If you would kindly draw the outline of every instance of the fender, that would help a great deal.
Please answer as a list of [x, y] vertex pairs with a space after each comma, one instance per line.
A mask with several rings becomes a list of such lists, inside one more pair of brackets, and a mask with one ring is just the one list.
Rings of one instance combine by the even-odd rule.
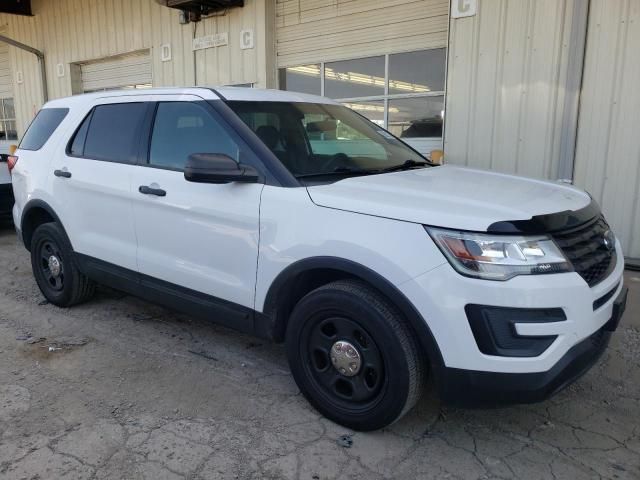
[[37, 208], [46, 211], [55, 221], [61, 225], [64, 231], [64, 226], [59, 217], [51, 206], [43, 200], [37, 199], [29, 200], [22, 211], [20, 223], [20, 236], [25, 247], [28, 251], [30, 249], [31, 235], [33, 231], [25, 230], [25, 222], [29, 214], [32, 210]]
[[272, 324], [272, 335], [276, 340], [283, 339], [288, 319], [278, 314], [279, 307], [286, 305], [286, 295], [291, 292], [300, 275], [314, 271], [331, 271], [346, 276], [359, 278], [380, 292], [397, 307], [409, 323], [412, 329], [417, 335], [421, 346], [427, 355], [430, 362], [430, 368], [437, 381], [444, 367], [444, 362], [438, 345], [426, 321], [401, 291], [385, 278], [370, 268], [350, 260], [337, 257], [322, 256], [309, 258], [297, 261], [285, 268], [276, 278], [271, 285], [266, 296], [263, 311], [263, 315], [270, 317]]

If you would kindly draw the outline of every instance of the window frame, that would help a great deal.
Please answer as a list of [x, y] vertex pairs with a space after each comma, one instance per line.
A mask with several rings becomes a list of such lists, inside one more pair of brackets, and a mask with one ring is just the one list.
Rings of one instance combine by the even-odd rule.
[[[325, 73], [327, 64], [343, 61], [358, 60], [367, 58], [384, 57], [384, 76], [385, 82], [384, 89], [384, 93], [380, 95], [353, 97], [337, 98], [332, 99], [343, 104], [362, 102], [383, 101], [383, 122], [380, 126], [376, 121], [369, 120], [388, 131], [389, 129], [389, 105], [392, 100], [443, 96], [446, 106], [446, 67], [447, 47], [438, 47], [436, 48], [396, 52], [379, 55], [372, 55], [364, 57], [357, 57], [341, 60], [313, 62], [299, 65], [300, 66], [313, 65], [320, 65], [320, 96], [326, 96], [326, 91], [325, 87], [326, 75]], [[445, 54], [444, 86], [443, 90], [415, 93], [397, 94], [389, 93], [390, 73], [390, 57], [399, 54], [413, 53], [438, 49], [443, 49]], [[298, 65], [291, 65], [293, 66], [283, 67], [279, 70], [284, 70], [297, 67]], [[429, 138], [444, 138], [444, 132], [442, 137], [426, 137]], [[365, 115], [355, 109], [358, 114]], [[444, 131], [444, 117], [443, 119], [443, 133]]]
[[[83, 116], [81, 120], [77, 125], [69, 139], [65, 148], [65, 153], [68, 157], [126, 165], [139, 165], [141, 160], [141, 152], [142, 138], [150, 118], [150, 110], [153, 102], [141, 100], [136, 100], [132, 101], [112, 102], [93, 104], [88, 112]], [[98, 158], [86, 155], [86, 143], [96, 109], [100, 107], [112, 105], [125, 105], [128, 104], [144, 104], [146, 109], [142, 116], [142, 121], [138, 126], [135, 136], [138, 140], [137, 144], [134, 148], [135, 158], [133, 162], [113, 160], [112, 159]], [[78, 155], [72, 154], [71, 147], [75, 139], [83, 125], [88, 120], [89, 122], [83, 143], [82, 154]]]

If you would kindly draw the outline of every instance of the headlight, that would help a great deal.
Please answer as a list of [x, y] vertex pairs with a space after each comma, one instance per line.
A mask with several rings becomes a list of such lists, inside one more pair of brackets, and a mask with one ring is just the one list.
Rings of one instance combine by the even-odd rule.
[[519, 275], [541, 274], [567, 272], [572, 271], [571, 265], [557, 246], [549, 237], [543, 236], [529, 237], [494, 235], [466, 232], [424, 227], [451, 264], [458, 272], [464, 275], [479, 278], [504, 281]]

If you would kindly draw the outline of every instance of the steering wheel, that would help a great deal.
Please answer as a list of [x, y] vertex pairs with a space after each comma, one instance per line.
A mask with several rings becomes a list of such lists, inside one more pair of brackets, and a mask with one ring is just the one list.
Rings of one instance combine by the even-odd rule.
[[334, 155], [329, 158], [322, 166], [322, 172], [333, 172], [337, 168], [341, 166], [346, 166], [345, 164], [350, 161], [350, 157], [344, 153], [341, 152]]

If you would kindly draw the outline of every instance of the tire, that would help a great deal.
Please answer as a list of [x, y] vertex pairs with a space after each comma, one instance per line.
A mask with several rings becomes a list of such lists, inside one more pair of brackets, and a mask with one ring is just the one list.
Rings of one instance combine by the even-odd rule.
[[[296, 383], [309, 402], [326, 417], [339, 424], [358, 431], [369, 431], [385, 427], [397, 421], [415, 405], [423, 390], [426, 378], [424, 366], [414, 336], [394, 306], [377, 291], [360, 281], [342, 280], [325, 285], [307, 294], [295, 307], [289, 320], [286, 337], [286, 350], [290, 367]], [[356, 348], [355, 358], [350, 347]], [[347, 341], [347, 345], [336, 342]]]
[[92, 297], [95, 291], [95, 284], [79, 271], [76, 265], [71, 245], [62, 227], [56, 223], [45, 223], [36, 228], [33, 234], [31, 242], [31, 259], [33, 274], [42, 293], [49, 302], [60, 307], [68, 307], [85, 301]]

